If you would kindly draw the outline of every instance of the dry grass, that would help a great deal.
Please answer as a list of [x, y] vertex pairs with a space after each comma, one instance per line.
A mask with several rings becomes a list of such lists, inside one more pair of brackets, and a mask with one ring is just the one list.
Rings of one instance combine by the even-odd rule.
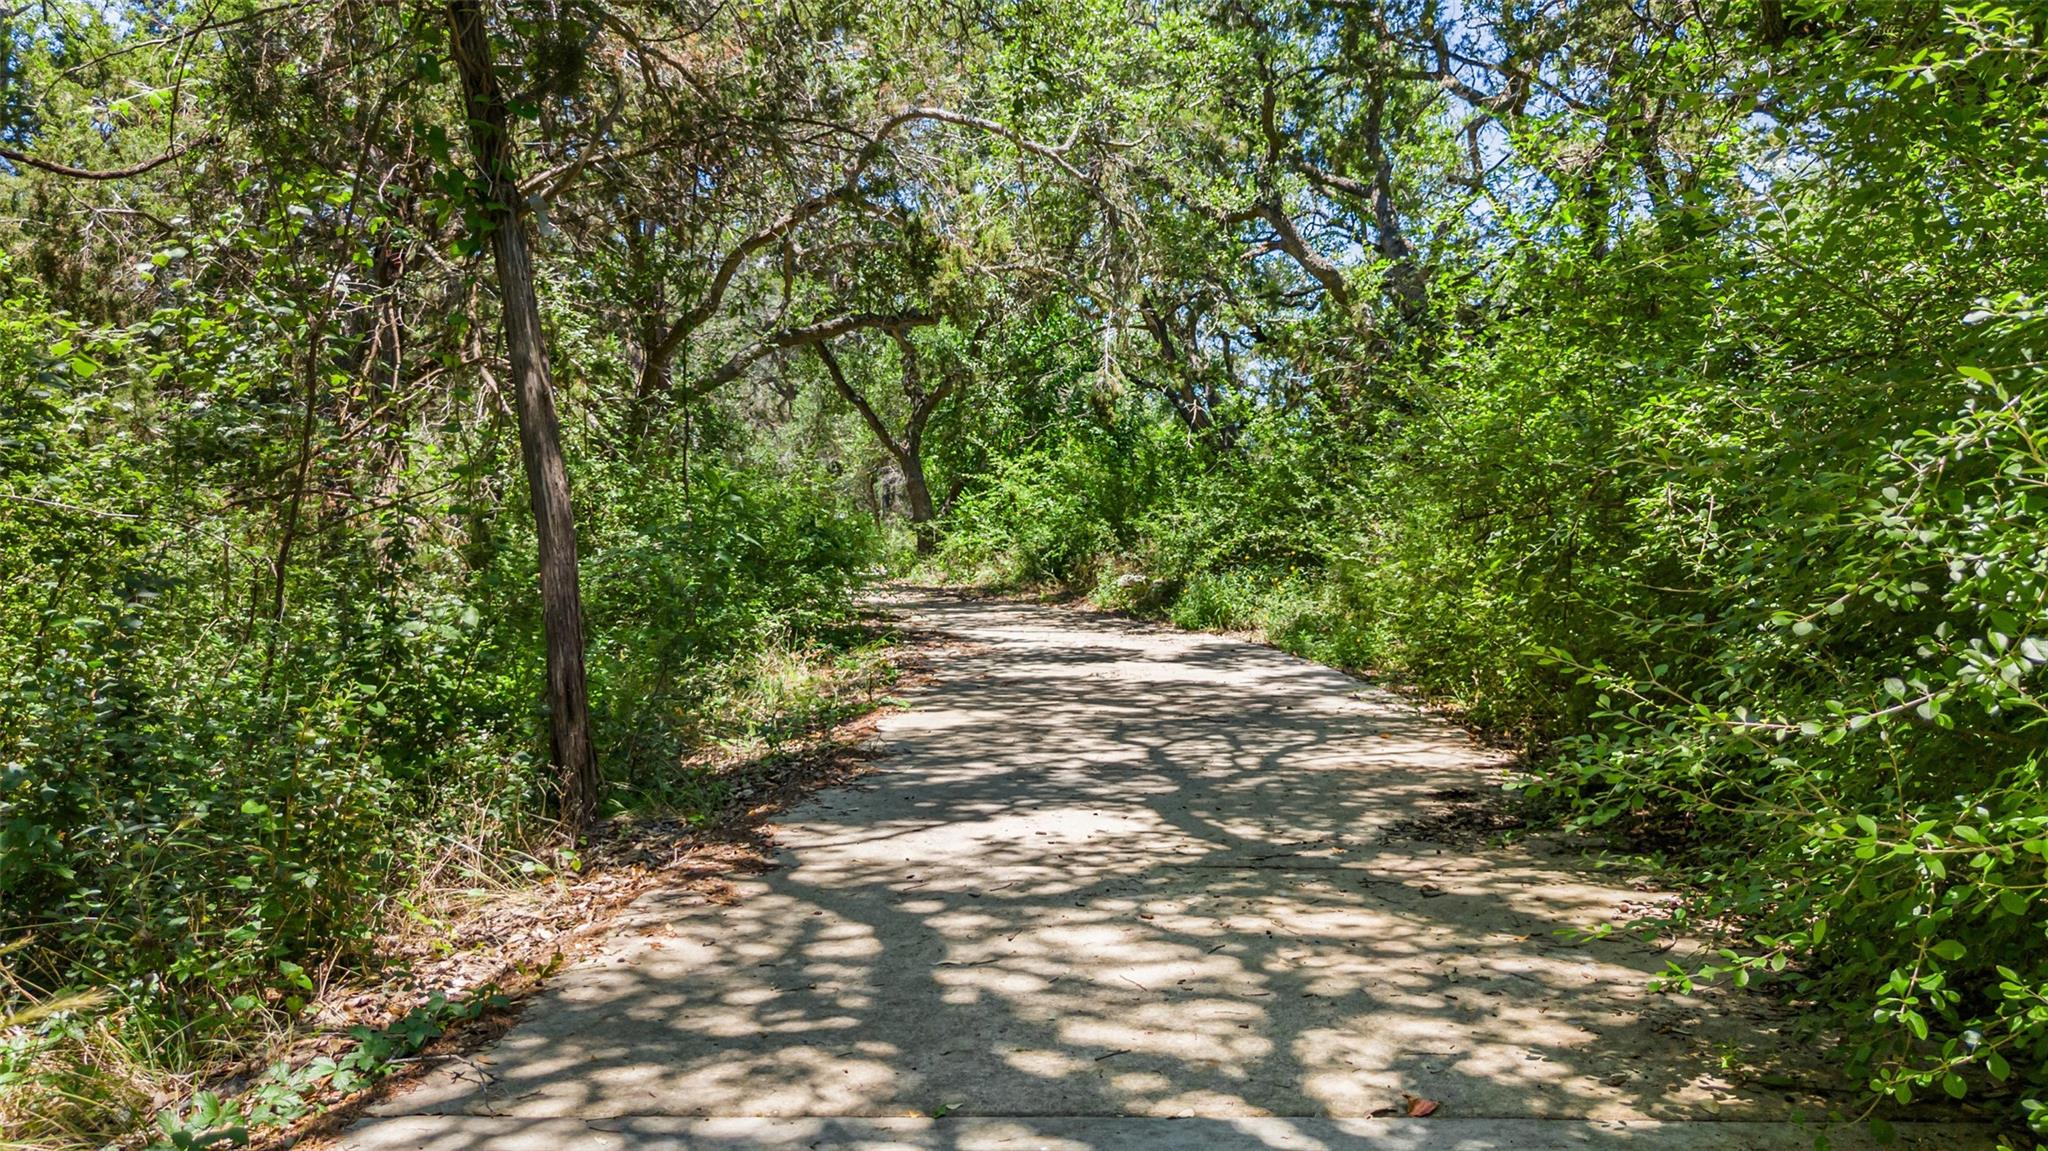
[[[103, 1022], [91, 1018], [108, 1000], [106, 992], [94, 991], [38, 997], [13, 974], [6, 957], [27, 947], [28, 937], [0, 947], [0, 1133], [0, 1151], [76, 1144], [112, 1115], [122, 1116], [131, 1125], [147, 1112], [149, 1079], [122, 1044], [112, 1041]], [[36, 1026], [68, 1017], [82, 1018], [77, 1035], [38, 1036]]]

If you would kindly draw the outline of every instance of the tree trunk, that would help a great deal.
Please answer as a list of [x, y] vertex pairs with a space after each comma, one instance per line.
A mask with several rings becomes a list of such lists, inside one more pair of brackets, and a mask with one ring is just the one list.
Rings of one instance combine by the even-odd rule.
[[935, 549], [937, 513], [922, 460], [922, 433], [932, 414], [953, 388], [949, 382], [928, 395], [922, 390], [915, 367], [914, 351], [900, 332], [894, 333], [904, 358], [904, 390], [914, 403], [905, 434], [899, 441], [862, 393], [852, 386], [826, 340], [813, 345], [837, 391], [855, 408], [903, 474], [917, 554], [928, 555]]
[[914, 446], [897, 457], [904, 475], [906, 496], [910, 510], [909, 520], [914, 535], [917, 555], [929, 555], [934, 551], [936, 540], [935, 527], [936, 511], [920, 455]]
[[[668, 393], [670, 376], [668, 361], [643, 353], [628, 420], [626, 440], [629, 449], [637, 448], [645, 437], [652, 422], [654, 408], [660, 397]], [[642, 333], [653, 331], [651, 318]], [[642, 348], [652, 348], [651, 343], [642, 343]]]
[[898, 458], [904, 471], [917, 555], [930, 555], [935, 549], [937, 538], [937, 517], [923, 461], [922, 435], [931, 418], [953, 387], [949, 380], [928, 392], [924, 387], [915, 348], [907, 334], [899, 329], [889, 333], [898, 346], [902, 375], [902, 390], [912, 404]]
[[1367, 118], [1367, 144], [1372, 164], [1372, 206], [1376, 247], [1380, 255], [1390, 262], [1385, 276], [1402, 319], [1411, 326], [1418, 327], [1426, 323], [1428, 314], [1427, 282], [1406, 239], [1394, 194], [1391, 152], [1383, 135], [1386, 88], [1383, 83], [1374, 90]]
[[446, 13], [455, 58], [462, 77], [470, 140], [489, 195], [485, 208], [498, 278], [520, 440], [537, 534], [553, 759], [561, 773], [561, 819], [573, 834], [595, 814], [601, 786], [590, 730], [575, 527], [529, 253], [523, 228], [523, 198], [517, 186], [507, 106], [497, 83], [481, 0], [447, 0]]

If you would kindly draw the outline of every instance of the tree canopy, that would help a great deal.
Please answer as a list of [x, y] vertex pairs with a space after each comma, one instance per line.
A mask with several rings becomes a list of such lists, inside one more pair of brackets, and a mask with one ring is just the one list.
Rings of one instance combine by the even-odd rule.
[[[1724, 923], [1726, 951], [1670, 980], [1759, 980], [1809, 1004], [1877, 1103], [1946, 1093], [2048, 1128], [2048, 724], [2048, 473], [2041, 346], [2048, 262], [2048, 11], [2037, 5], [1836, 0], [1041, 0], [623, 4], [610, 0], [36, 0], [0, 10], [0, 904], [0, 949], [23, 1001], [93, 986], [119, 1000], [118, 1032], [171, 1066], [305, 1006], [306, 971], [367, 962], [396, 892], [454, 865], [500, 869], [621, 810], [704, 811], [720, 784], [690, 762], [775, 651], [838, 651], [862, 586], [882, 570], [1004, 586], [1060, 585], [1189, 627], [1255, 628], [1288, 649], [1416, 686], [1529, 751], [1525, 783], [1547, 816], [1683, 878], [1693, 920]], [[0, 1090], [82, 1033], [49, 1023], [0, 1052]]]

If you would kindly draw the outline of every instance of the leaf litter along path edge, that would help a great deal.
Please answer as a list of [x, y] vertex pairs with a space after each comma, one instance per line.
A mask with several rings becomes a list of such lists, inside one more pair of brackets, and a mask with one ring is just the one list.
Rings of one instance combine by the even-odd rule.
[[[378, 1102], [404, 1091], [436, 1064], [465, 1058], [503, 1034], [555, 971], [602, 948], [615, 915], [652, 889], [690, 890], [717, 904], [732, 900], [728, 876], [765, 867], [773, 847], [763, 827], [775, 816], [823, 787], [842, 784], [870, 771], [872, 734], [880, 715], [901, 704], [893, 692], [925, 683], [933, 660], [952, 646], [944, 638], [903, 627], [888, 612], [863, 611], [859, 626], [887, 644], [871, 666], [845, 668], [827, 688], [833, 712], [770, 739], [710, 746], [687, 763], [728, 783], [731, 794], [701, 823], [642, 813], [602, 821], [580, 842], [581, 867], [523, 887], [460, 891], [429, 882], [422, 914], [439, 917], [437, 936], [412, 923], [379, 938], [384, 970], [332, 987], [314, 1007], [313, 1018], [285, 1049], [202, 1085], [246, 1105], [276, 1059], [300, 1070], [319, 1056], [338, 1058], [357, 1048], [349, 1028], [399, 1026], [437, 992], [451, 1001], [468, 1001], [487, 992], [503, 1003], [471, 1018], [465, 1013], [413, 1055], [384, 1066], [367, 1087], [343, 1091], [316, 1080], [294, 1081], [315, 1110], [281, 1126], [257, 1125], [249, 1131], [250, 1146], [262, 1149], [321, 1145]], [[182, 1113], [184, 1100], [164, 1101]]]
[[[1614, 921], [1647, 898], [1532, 842], [1509, 847], [1434, 842], [1391, 832], [1426, 825], [1443, 800], [1497, 780], [1506, 760], [1390, 692], [1267, 647], [1055, 608], [899, 588], [890, 606], [957, 643], [907, 709], [878, 723], [879, 771], [792, 808], [777, 826], [774, 868], [734, 880], [729, 901], [687, 891], [651, 891], [622, 916], [609, 946], [556, 979], [494, 1048], [434, 1071], [343, 1136], [348, 1151], [576, 1148], [1202, 1148], [1568, 1147], [1595, 1143], [1683, 1149], [1812, 1147], [1814, 1120], [1852, 1097], [1827, 1093], [1827, 1069], [1764, 998], [1728, 990], [1651, 995], [1646, 977], [1697, 948], [1617, 936], [1581, 943], [1559, 932]], [[1989, 1146], [1976, 1128], [1903, 1123], [1907, 1146]], [[1438, 1104], [1432, 1115], [1409, 1119], [1415, 1098]], [[1860, 1133], [1835, 1131], [1836, 1147], [1859, 1145]]]

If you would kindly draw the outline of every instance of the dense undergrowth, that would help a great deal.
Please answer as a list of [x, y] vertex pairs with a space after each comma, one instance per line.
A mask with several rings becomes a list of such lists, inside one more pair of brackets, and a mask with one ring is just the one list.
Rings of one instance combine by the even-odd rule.
[[[1817, 1010], [1810, 1023], [1846, 1032], [1842, 1054], [1877, 1096], [1990, 1094], [2038, 1116], [2034, 1094], [2048, 1084], [2048, 820], [2041, 670], [2048, 658], [2048, 397], [2025, 350], [2042, 317], [2020, 298], [1995, 311], [1962, 294], [1949, 305], [1983, 342], [1914, 381], [1817, 392], [1802, 369], [1781, 384], [1684, 372], [1639, 390], [1636, 361], [1613, 359], [1607, 347], [1641, 348], [1650, 331], [1590, 336], [1584, 349], [1510, 338], [1436, 365], [1429, 419], [1383, 432], [1377, 450], [1341, 456], [1303, 451], [1283, 427], [1251, 423], [1242, 450], [1224, 455], [1166, 434], [1131, 455], [1102, 453], [1081, 436], [1011, 462], [996, 482], [963, 500], [937, 567], [946, 577], [992, 586], [1059, 586], [1191, 629], [1255, 630], [1281, 647], [1323, 662], [1373, 671], [1455, 704], [1469, 721], [1531, 749], [1526, 786], [1572, 827], [1598, 832], [1687, 886], [1686, 918], [1735, 925], [1720, 959], [1669, 978], [1760, 978]], [[1148, 499], [1120, 506], [1088, 499], [1090, 471], [1160, 471]], [[1582, 392], [1524, 387], [1547, 353], [1570, 360]]]
[[[1967, 61], [1931, 53], [1928, 73], [1864, 72], [1891, 95], [1748, 162], [1810, 147], [1831, 162], [1777, 175], [1767, 198], [1682, 220], [1643, 220], [1609, 252], [1527, 247], [1492, 291], [1513, 307], [1378, 378], [1392, 394], [1370, 406], [1218, 407], [1215, 427], [1192, 433], [1156, 395], [1137, 391], [1014, 456], [958, 502], [939, 564], [952, 578], [1002, 585], [1057, 584], [1191, 628], [1256, 629], [1288, 650], [1418, 686], [1533, 750], [1526, 782], [1574, 827], [1598, 831], [1687, 884], [1691, 919], [1736, 925], [1713, 964], [1669, 977], [1766, 980], [1844, 1037], [1838, 1052], [1877, 1098], [1986, 1097], [2048, 1129], [2048, 801], [2042, 667], [2048, 664], [2048, 319], [2040, 217], [2010, 197], [2040, 193], [2040, 138], [1991, 126], [2009, 116], [2039, 126], [2038, 101], [2011, 86], [2036, 53], [2023, 34]], [[1968, 238], [1935, 255], [1927, 245], [1939, 233]]]
[[[506, 513], [469, 461], [496, 451], [490, 431], [451, 461], [433, 441], [392, 443], [393, 471], [380, 479], [329, 474], [322, 481], [384, 492], [361, 500], [309, 496], [294, 543], [282, 544], [274, 507], [236, 498], [273, 463], [240, 446], [274, 410], [219, 381], [158, 436], [120, 436], [140, 408], [168, 402], [153, 331], [180, 319], [159, 314], [133, 329], [87, 329], [15, 295], [0, 318], [0, 446], [8, 465], [0, 532], [0, 579], [10, 590], [0, 638], [0, 899], [6, 1010], [19, 1015], [0, 1048], [0, 1106], [10, 1141], [42, 1146], [106, 1139], [147, 1115], [158, 1086], [242, 1054], [249, 1043], [288, 1027], [331, 982], [374, 967], [394, 909], [424, 882], [468, 887], [558, 865], [542, 731], [530, 522]], [[687, 466], [595, 464], [575, 477], [590, 508], [583, 545], [597, 742], [611, 780], [610, 805], [704, 817], [726, 805], [720, 778], [687, 762], [712, 741], [760, 736], [773, 741], [841, 716], [834, 663], [875, 641], [855, 620], [854, 592], [880, 552], [877, 531], [824, 477], [752, 463], [710, 429]]]
[[[1777, 387], [1755, 375], [1719, 379], [1678, 369], [1651, 390], [1609, 348], [1642, 348], [1650, 330], [1589, 338], [1585, 348], [1511, 337], [1437, 365], [1429, 420], [1385, 432], [1382, 449], [1341, 458], [1299, 451], [1283, 429], [1253, 424], [1243, 436], [1263, 446], [1222, 458], [1171, 435], [1147, 445], [1148, 461], [1097, 453], [1083, 437], [1019, 462], [964, 503], [940, 563], [951, 577], [995, 585], [1057, 584], [1085, 590], [1097, 605], [1157, 615], [1189, 629], [1251, 629], [1308, 658], [1377, 672], [1455, 703], [1471, 721], [1531, 747], [1528, 783], [1575, 827], [1599, 830], [1688, 885], [1690, 918], [1740, 924], [1722, 958], [1690, 976], [1768, 977], [1784, 994], [1817, 1005], [1814, 1026], [1844, 1028], [1846, 1059], [1880, 1096], [1985, 1093], [2026, 1107], [2048, 1079], [2047, 810], [2040, 673], [2048, 655], [2048, 394], [2022, 350], [2040, 319], [2021, 299], [1994, 313], [1962, 293], [1949, 306], [1983, 342], [1912, 381], [1818, 393], [1802, 370]], [[1076, 495], [1075, 473], [1138, 466], [1180, 474], [1138, 506], [1103, 506]], [[1572, 362], [1580, 394], [1523, 386], [1549, 354]]]

